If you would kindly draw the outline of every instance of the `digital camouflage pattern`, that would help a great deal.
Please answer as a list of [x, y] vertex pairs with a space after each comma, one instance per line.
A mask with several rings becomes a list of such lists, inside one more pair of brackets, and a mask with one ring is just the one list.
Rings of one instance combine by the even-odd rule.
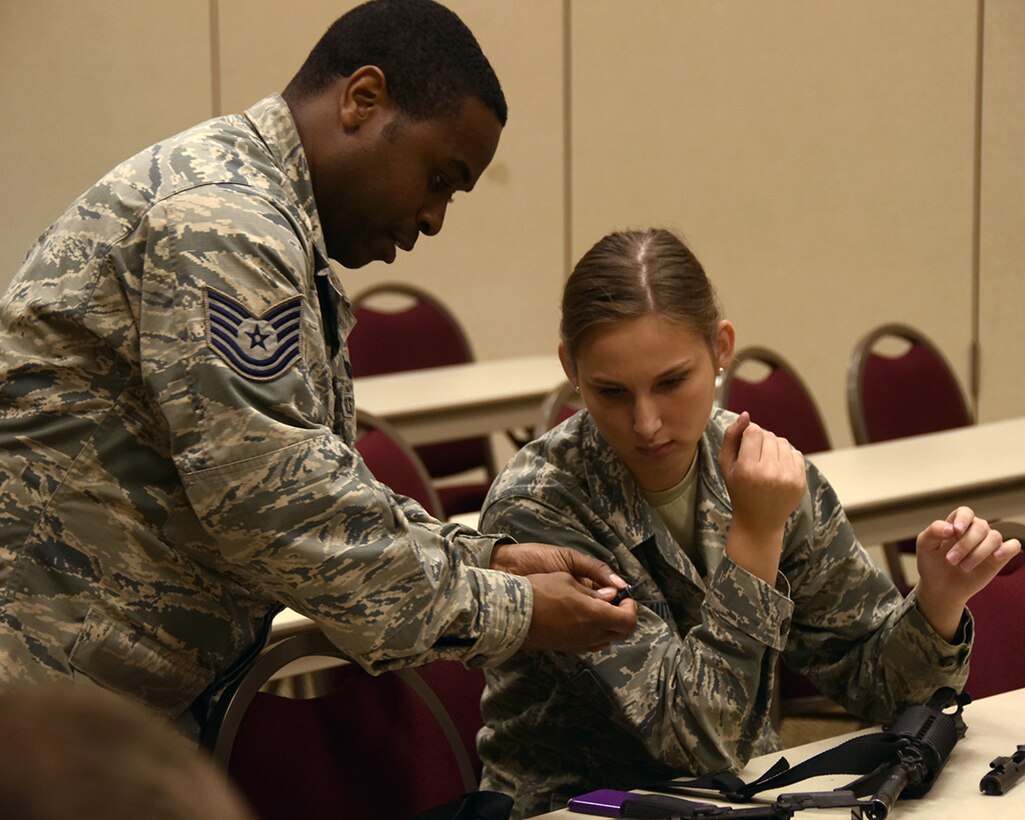
[[85, 676], [177, 717], [191, 710], [201, 723], [210, 694], [246, 666], [263, 642], [273, 614], [284, 604], [318, 621], [330, 638], [367, 669], [379, 670], [449, 658], [477, 664], [503, 661], [524, 641], [533, 599], [527, 580], [487, 569], [495, 539], [430, 518], [420, 506], [376, 483], [354, 450], [354, 396], [345, 340], [354, 318], [329, 266], [306, 161], [284, 99], [274, 94], [241, 115], [217, 118], [148, 149], [114, 169], [70, 207], [31, 250], [0, 307], [0, 682]]
[[910, 703], [923, 702], [941, 685], [964, 686], [971, 633], [970, 616], [962, 622], [963, 643], [951, 645], [938, 636], [916, 609], [914, 594], [904, 600], [859, 544], [832, 489], [812, 464], [807, 464], [808, 492], [788, 522], [776, 589], [740, 568], [723, 554], [732, 511], [717, 459], [725, 429], [737, 416], [717, 409], [700, 444], [695, 534], [709, 568], [703, 578], [644, 498], [634, 481], [583, 411], [519, 452], [498, 477], [485, 504], [481, 526], [525, 540], [566, 544], [601, 559], [632, 584], [639, 606], [638, 626], [631, 637], [604, 650], [576, 656], [559, 653], [521, 653], [488, 673], [483, 707], [486, 724], [477, 741], [485, 766], [483, 786], [513, 795], [518, 816], [548, 810], [552, 794], [559, 800], [595, 788], [632, 788], [666, 777], [742, 767], [748, 759], [781, 747], [769, 718], [778, 658], [809, 678], [824, 692], [856, 714], [880, 722]]

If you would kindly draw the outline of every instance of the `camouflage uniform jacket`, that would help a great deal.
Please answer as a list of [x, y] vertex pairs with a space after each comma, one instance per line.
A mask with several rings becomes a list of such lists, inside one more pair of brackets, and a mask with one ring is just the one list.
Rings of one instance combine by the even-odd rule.
[[486, 726], [477, 739], [485, 767], [483, 786], [513, 795], [519, 814], [547, 810], [551, 793], [567, 796], [594, 788], [629, 788], [666, 777], [743, 766], [750, 757], [780, 748], [769, 718], [777, 659], [809, 677], [821, 690], [857, 714], [879, 722], [911, 702], [922, 702], [941, 685], [964, 685], [972, 624], [967, 614], [961, 626], [965, 641], [952, 646], [938, 636], [918, 612], [913, 594], [905, 600], [860, 546], [831, 487], [811, 464], [807, 465], [808, 492], [787, 524], [776, 589], [740, 568], [723, 554], [732, 511], [717, 459], [725, 429], [736, 416], [716, 410], [700, 443], [695, 535], [712, 559], [703, 578], [646, 501], [624, 466], [598, 433], [585, 410], [520, 451], [497, 478], [485, 504], [481, 524], [519, 538], [569, 545], [603, 560], [634, 585], [639, 607], [638, 627], [631, 637], [602, 651], [575, 656], [558, 653], [523, 653], [487, 673], [488, 683], [483, 705]]
[[204, 717], [205, 696], [245, 666], [263, 642], [273, 613], [284, 604], [318, 621], [331, 639], [369, 670], [416, 664], [443, 657], [478, 664], [504, 661], [522, 642], [530, 623], [532, 599], [528, 581], [486, 568], [496, 539], [430, 518], [420, 506], [376, 483], [354, 450], [353, 388], [345, 341], [354, 319], [330, 269], [306, 161], [293, 120], [283, 98], [274, 94], [240, 115], [214, 119], [146, 150], [114, 169], [76, 201], [32, 248], [0, 307], [0, 682], [83, 676], [173, 715]]

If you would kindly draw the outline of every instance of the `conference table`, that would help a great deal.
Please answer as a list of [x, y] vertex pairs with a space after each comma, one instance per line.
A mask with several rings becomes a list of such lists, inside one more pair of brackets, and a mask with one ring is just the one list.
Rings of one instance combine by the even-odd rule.
[[418, 445], [482, 435], [523, 427], [532, 429], [539, 418], [542, 400], [566, 379], [557, 356], [549, 354], [499, 359], [355, 378], [354, 389], [357, 407], [387, 421], [412, 445]]
[[1025, 416], [918, 436], [824, 452], [808, 456], [832, 484], [859, 539], [867, 545], [914, 536], [932, 520], [944, 518], [957, 504], [972, 506], [978, 516], [990, 519], [1014, 517], [1025, 514]]
[[[970, 504], [982, 517], [999, 518], [1025, 514], [1025, 416], [931, 434], [824, 452], [810, 456], [834, 487], [860, 540], [867, 545], [913, 536], [933, 519], [945, 517], [956, 504]], [[356, 406], [390, 422], [410, 444], [417, 445], [523, 427], [532, 428], [540, 416], [540, 402], [565, 379], [557, 356], [550, 354], [484, 361], [355, 379]]]
[[[990, 771], [990, 764], [995, 758], [1014, 755], [1019, 744], [1025, 744], [1025, 688], [974, 701], [965, 707], [963, 716], [967, 729], [966, 736], [956, 744], [932, 789], [923, 798], [898, 800], [889, 814], [890, 819], [925, 818], [932, 820], [1005, 817], [1025, 817], [1025, 782], [999, 796], [983, 794], [979, 788], [980, 779]], [[782, 754], [793, 766], [858, 734], [878, 730], [877, 727], [799, 746], [753, 759], [738, 775], [747, 783], [766, 771]], [[779, 793], [832, 790], [850, 782], [854, 777], [850, 775], [826, 775], [807, 780], [779, 790]], [[805, 809], [794, 815], [799, 820], [833, 820], [852, 817], [850, 808], [842, 809]], [[539, 817], [567, 819], [593, 816], [563, 809]], [[732, 805], [696, 794], [686, 798], [725, 805]], [[766, 792], [756, 803], [773, 802], [777, 792]], [[738, 809], [753, 804], [732, 804]]]

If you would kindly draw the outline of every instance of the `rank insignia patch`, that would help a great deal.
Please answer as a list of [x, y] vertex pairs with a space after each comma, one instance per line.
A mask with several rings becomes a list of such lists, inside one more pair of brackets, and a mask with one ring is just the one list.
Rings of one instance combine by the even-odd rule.
[[300, 330], [302, 301], [301, 296], [296, 296], [271, 307], [259, 316], [255, 316], [235, 300], [209, 287], [206, 291], [207, 344], [239, 374], [251, 380], [268, 381], [286, 372], [301, 357], [301, 334]]

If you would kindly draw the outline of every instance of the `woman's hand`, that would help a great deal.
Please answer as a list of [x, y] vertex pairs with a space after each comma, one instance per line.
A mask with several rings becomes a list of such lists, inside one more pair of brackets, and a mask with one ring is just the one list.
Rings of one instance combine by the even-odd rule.
[[776, 580], [785, 523], [800, 501], [807, 489], [805, 466], [802, 454], [791, 446], [785, 438], [779, 437], [751, 422], [748, 413], [744, 412], [726, 431], [719, 461], [732, 504], [732, 521], [725, 551], [735, 563], [774, 586]]
[[937, 632], [948, 641], [953, 639], [964, 608], [971, 597], [984, 588], [1022, 548], [1018, 539], [1006, 540], [983, 519], [977, 518], [970, 507], [958, 507], [943, 521], [935, 521], [917, 536], [916, 553], [919, 580], [916, 590], [919, 609]]

